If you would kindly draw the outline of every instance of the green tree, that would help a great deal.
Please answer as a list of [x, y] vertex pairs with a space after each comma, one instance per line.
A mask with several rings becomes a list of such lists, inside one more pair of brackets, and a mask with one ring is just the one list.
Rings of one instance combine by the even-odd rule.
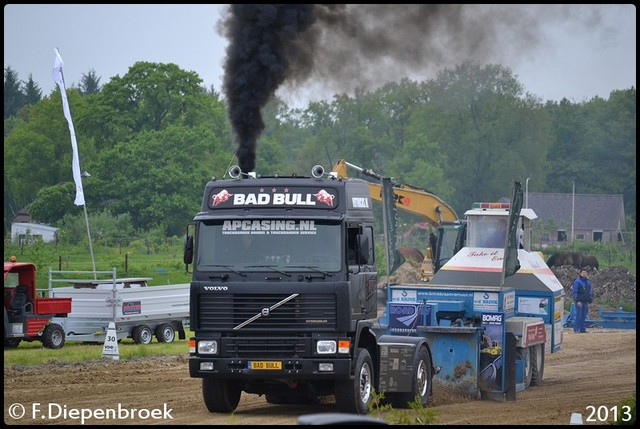
[[584, 154], [584, 145], [589, 139], [582, 105], [574, 104], [565, 98], [558, 102], [547, 102], [545, 108], [551, 120], [555, 143], [546, 154], [548, 167], [546, 192], [557, 192], [566, 193], [572, 191], [572, 182], [578, 179], [582, 172], [591, 170], [591, 162]]
[[32, 203], [28, 205], [28, 211], [33, 220], [45, 224], [54, 224], [68, 214], [73, 214], [82, 213], [82, 209], [74, 204], [76, 188], [75, 183], [70, 182], [61, 183], [41, 188], [38, 192], [36, 198]]
[[513, 75], [510, 69], [497, 65], [482, 66], [472, 62], [466, 62], [452, 70], [443, 70], [435, 80], [425, 83], [425, 91], [432, 108], [427, 111], [423, 121], [423, 133], [446, 154], [447, 176], [455, 192], [450, 203], [459, 213], [464, 212], [473, 201], [497, 199], [510, 196], [511, 182], [515, 179], [524, 180], [528, 175], [541, 176], [545, 168], [545, 159], [547, 148], [553, 142], [548, 119], [535, 99], [523, 93], [522, 86]]
[[99, 93], [101, 90], [100, 81], [101, 77], [97, 77], [95, 70], [91, 69], [88, 73], [82, 75], [79, 87], [79, 91], [81, 95], [91, 95]]
[[121, 142], [128, 141], [139, 133], [153, 130], [158, 131], [168, 126], [177, 125], [193, 126], [205, 124], [220, 131], [219, 108], [221, 104], [214, 94], [209, 93], [205, 88], [200, 86], [201, 80], [196, 73], [182, 70], [174, 64], [168, 64], [144, 62], [136, 62], [123, 77], [116, 76], [103, 86], [99, 97], [90, 97], [91, 110], [78, 121], [82, 129], [94, 139], [99, 150], [110, 148]]
[[162, 225], [168, 235], [182, 235], [185, 226], [197, 212], [201, 203], [202, 193], [207, 180], [212, 176], [211, 171], [219, 171], [221, 176], [227, 170], [228, 156], [215, 156], [219, 151], [220, 143], [219, 138], [210, 131], [202, 127], [187, 127], [175, 125], [160, 131], [149, 131], [139, 134], [129, 141], [117, 144], [114, 148], [105, 150], [91, 178], [95, 183], [95, 195], [85, 195], [95, 206], [106, 209], [115, 214], [129, 213], [136, 228], [147, 230]]
[[636, 173], [637, 169], [636, 156], [636, 92], [634, 87], [626, 90], [613, 91], [607, 101], [596, 97], [584, 105], [585, 125], [589, 138], [589, 146], [584, 148], [580, 155], [588, 158], [592, 166], [589, 171], [583, 172], [579, 179], [590, 193], [604, 193], [623, 194], [626, 213], [636, 219]]
[[4, 118], [6, 119], [15, 115], [18, 111], [25, 103], [25, 97], [22, 91], [22, 82], [19, 80], [17, 72], [9, 66], [4, 68]]
[[32, 74], [29, 74], [29, 77], [27, 81], [24, 86], [24, 100], [26, 104], [32, 105], [38, 103], [42, 98], [42, 91], [38, 84], [33, 80]]

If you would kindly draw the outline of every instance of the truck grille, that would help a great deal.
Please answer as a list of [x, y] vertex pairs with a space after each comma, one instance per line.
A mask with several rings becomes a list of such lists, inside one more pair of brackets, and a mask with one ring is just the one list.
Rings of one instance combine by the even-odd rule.
[[[334, 331], [337, 325], [336, 306], [336, 297], [332, 294], [301, 294], [248, 324], [234, 332], [241, 334], [249, 332], [269, 332], [273, 334], [281, 333], [288, 330], [292, 332], [325, 332]], [[203, 330], [227, 332], [251, 318], [263, 313], [263, 309], [267, 309], [290, 296], [290, 294], [247, 295], [243, 294], [201, 294], [198, 301], [199, 329]]]
[[221, 341], [221, 356], [244, 358], [291, 358], [309, 356], [311, 355], [311, 337], [295, 337], [281, 338], [273, 336], [263, 337], [233, 337], [223, 337]]

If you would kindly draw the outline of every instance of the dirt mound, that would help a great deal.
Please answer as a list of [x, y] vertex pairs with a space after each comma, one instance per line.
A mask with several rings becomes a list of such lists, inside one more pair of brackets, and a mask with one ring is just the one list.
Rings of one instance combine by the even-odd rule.
[[421, 283], [419, 278], [420, 268], [420, 263], [408, 260], [400, 266], [396, 271], [390, 275], [387, 281], [387, 276], [383, 276], [379, 279], [378, 288], [382, 287], [386, 284], [403, 284], [401, 283], [410, 284]]
[[[589, 274], [593, 289], [594, 303], [598, 301], [612, 303], [621, 303], [636, 302], [636, 276], [628, 272], [626, 268], [618, 266], [612, 266], [600, 270], [590, 269]], [[552, 268], [553, 272], [565, 289], [566, 296], [570, 299], [572, 293], [571, 288], [573, 283], [578, 276], [579, 270], [571, 266], [561, 266]]]

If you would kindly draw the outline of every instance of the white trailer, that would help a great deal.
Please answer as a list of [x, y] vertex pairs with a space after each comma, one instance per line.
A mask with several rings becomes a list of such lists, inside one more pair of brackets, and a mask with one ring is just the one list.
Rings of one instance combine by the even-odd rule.
[[[177, 334], [180, 339], [186, 339], [185, 328], [189, 326], [189, 284], [180, 284], [151, 286], [147, 283], [153, 279], [146, 277], [117, 278], [115, 269], [111, 271], [82, 272], [78, 271], [49, 271], [49, 296], [59, 298], [72, 298], [72, 309], [66, 318], [59, 318], [55, 321], [64, 328], [67, 341], [95, 342], [103, 343], [110, 322], [115, 322], [117, 339], [132, 338], [136, 344], [149, 344], [155, 335], [158, 342], [173, 342]], [[54, 283], [70, 284], [71, 286], [53, 287]], [[71, 274], [76, 278], [61, 278]], [[93, 279], [86, 278], [93, 275]]]

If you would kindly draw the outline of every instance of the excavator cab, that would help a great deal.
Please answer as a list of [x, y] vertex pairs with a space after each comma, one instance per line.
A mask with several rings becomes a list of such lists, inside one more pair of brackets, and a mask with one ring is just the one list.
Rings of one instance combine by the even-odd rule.
[[420, 277], [422, 282], [429, 282], [440, 268], [460, 250], [465, 246], [466, 228], [466, 221], [460, 220], [461, 221], [441, 222], [437, 228], [437, 235], [432, 232], [429, 235], [429, 244], [421, 269]]

